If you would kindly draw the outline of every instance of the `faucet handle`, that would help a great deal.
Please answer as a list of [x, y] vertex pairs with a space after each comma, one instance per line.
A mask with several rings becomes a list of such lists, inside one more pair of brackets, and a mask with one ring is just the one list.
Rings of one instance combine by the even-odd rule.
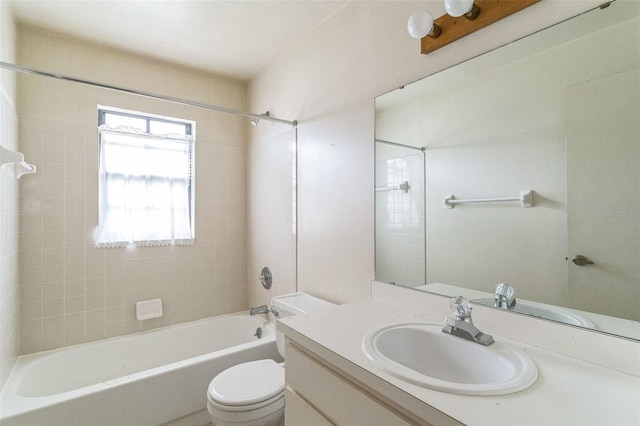
[[494, 302], [494, 306], [505, 309], [513, 309], [516, 303], [515, 294], [515, 289], [508, 284], [504, 283], [500, 283], [495, 286]]
[[506, 283], [500, 283], [495, 286], [495, 295], [505, 297], [505, 298], [510, 300], [513, 298], [515, 291], [513, 287]]
[[470, 318], [471, 314], [471, 306], [469, 301], [462, 296], [457, 296], [452, 298], [450, 302], [449, 306], [452, 311], [458, 319], [463, 319]]

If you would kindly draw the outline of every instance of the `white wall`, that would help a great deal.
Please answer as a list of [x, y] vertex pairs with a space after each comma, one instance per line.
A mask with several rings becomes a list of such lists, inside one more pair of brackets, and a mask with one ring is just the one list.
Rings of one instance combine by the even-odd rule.
[[[248, 150], [248, 201], [247, 222], [248, 244], [248, 262], [247, 275], [248, 295], [251, 306], [257, 306], [270, 303], [271, 297], [296, 291], [296, 234], [295, 159], [296, 139], [295, 130], [285, 125], [275, 125], [281, 133], [269, 139], [252, 144]], [[272, 287], [267, 290], [260, 284], [259, 279], [263, 267], [268, 267], [272, 274]], [[259, 127], [273, 126], [263, 120], [259, 123]]]
[[[19, 186], [11, 171], [7, 166], [0, 168], [0, 391], [19, 353], [20, 331], [19, 327], [20, 305], [20, 295], [18, 281], [19, 203]], [[0, 74], [0, 143], [7, 149], [18, 150], [18, 119], [16, 111], [16, 86], [14, 73], [2, 70]], [[0, 61], [14, 63], [15, 59], [15, 27], [12, 13], [7, 2], [0, 2]]]
[[[406, 20], [415, 10], [426, 7], [437, 17], [444, 13], [441, 1], [419, 2], [390, 1], [380, 2], [350, 2], [254, 79], [250, 87], [251, 110], [268, 110], [280, 117], [299, 120], [298, 139], [298, 225], [298, 289], [339, 302], [346, 302], [370, 296], [370, 281], [374, 276], [374, 100], [376, 96], [515, 39], [597, 5], [596, 1], [575, 1], [547, 0], [424, 57], [419, 54], [419, 42], [409, 37], [406, 31]], [[264, 129], [251, 136], [254, 141], [268, 139], [271, 129]]]
[[[38, 174], [23, 177], [21, 184], [20, 282], [21, 288], [21, 352], [26, 353], [135, 332], [146, 329], [247, 309], [246, 265], [246, 136], [249, 121], [244, 118], [36, 76], [19, 75], [18, 86], [21, 145], [27, 158], [38, 166]], [[97, 104], [196, 121], [195, 170], [196, 200], [195, 224], [196, 242], [193, 246], [126, 249], [96, 249], [93, 236], [97, 221]], [[20, 26], [18, 41], [18, 62], [22, 65], [124, 87], [243, 110], [246, 105], [246, 87], [245, 83], [142, 58], [98, 45]], [[165, 315], [161, 318], [140, 322], [135, 319], [135, 302], [159, 297], [163, 299]]]

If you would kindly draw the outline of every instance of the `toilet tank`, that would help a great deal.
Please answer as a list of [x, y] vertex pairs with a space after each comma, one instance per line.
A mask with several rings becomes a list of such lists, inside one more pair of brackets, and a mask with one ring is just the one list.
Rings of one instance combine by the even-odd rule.
[[[271, 298], [271, 306], [278, 314], [277, 318], [280, 319], [288, 317], [327, 309], [336, 305], [332, 303], [308, 294], [299, 292], [278, 296]], [[280, 355], [284, 357], [284, 335], [280, 332], [276, 332], [277, 344]]]

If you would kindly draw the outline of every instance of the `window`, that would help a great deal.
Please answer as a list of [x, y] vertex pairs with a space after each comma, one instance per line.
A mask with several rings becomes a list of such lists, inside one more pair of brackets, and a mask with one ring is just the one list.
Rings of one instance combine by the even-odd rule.
[[193, 132], [196, 123], [177, 119], [148, 115], [141, 113], [103, 107], [98, 107], [99, 141], [99, 223], [96, 242], [98, 247], [119, 247], [129, 245], [185, 245], [194, 243], [194, 188], [193, 175], [194, 141]]

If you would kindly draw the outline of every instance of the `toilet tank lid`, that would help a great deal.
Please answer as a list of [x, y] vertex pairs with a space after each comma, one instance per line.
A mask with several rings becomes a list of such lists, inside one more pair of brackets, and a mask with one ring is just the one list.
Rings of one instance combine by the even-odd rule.
[[327, 309], [336, 305], [330, 302], [302, 292], [297, 292], [274, 297], [273, 296], [271, 303], [277, 310], [281, 310], [293, 315], [305, 314], [311, 312]]

